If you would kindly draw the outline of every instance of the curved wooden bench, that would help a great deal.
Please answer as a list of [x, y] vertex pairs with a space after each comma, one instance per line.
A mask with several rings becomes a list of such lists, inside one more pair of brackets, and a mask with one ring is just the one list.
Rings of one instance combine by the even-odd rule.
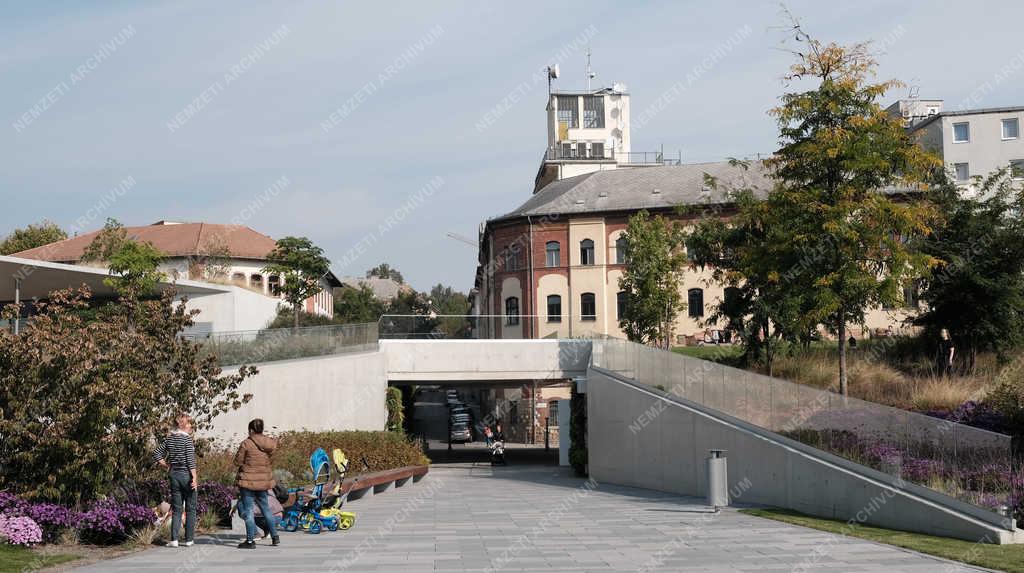
[[398, 487], [402, 487], [411, 479], [415, 482], [420, 481], [429, 471], [429, 466], [406, 466], [399, 468], [360, 474], [351, 478], [346, 478], [342, 484], [340, 492], [348, 495], [348, 499], [359, 499], [372, 489], [374, 493], [380, 493], [384, 491], [393, 483]]

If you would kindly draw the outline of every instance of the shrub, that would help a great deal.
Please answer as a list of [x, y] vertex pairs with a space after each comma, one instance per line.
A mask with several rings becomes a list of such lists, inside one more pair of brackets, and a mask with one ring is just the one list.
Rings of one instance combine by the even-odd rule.
[[156, 516], [150, 508], [142, 505], [121, 502], [111, 499], [105, 499], [93, 503], [89, 509], [81, 514], [78, 523], [79, 532], [84, 540], [94, 543], [119, 543], [124, 541], [136, 530], [152, 524], [156, 521]]
[[6, 538], [7, 542], [13, 545], [20, 545], [27, 546], [43, 542], [43, 533], [38, 524], [30, 518], [22, 516], [12, 517], [0, 516], [0, 536]]
[[[365, 458], [371, 472], [413, 465], [428, 465], [429, 461], [419, 448], [411, 441], [401, 434], [394, 432], [342, 431], [319, 432], [299, 431], [280, 434], [280, 444], [273, 456], [274, 468], [289, 472], [300, 483], [306, 483], [310, 478], [309, 457], [316, 448], [323, 447], [329, 454], [335, 448], [340, 448], [351, 462], [349, 477], [366, 471], [361, 462]], [[219, 452], [212, 452], [199, 460], [199, 476], [207, 476], [207, 467], [221, 468], [231, 463], [235, 450], [224, 450]]]

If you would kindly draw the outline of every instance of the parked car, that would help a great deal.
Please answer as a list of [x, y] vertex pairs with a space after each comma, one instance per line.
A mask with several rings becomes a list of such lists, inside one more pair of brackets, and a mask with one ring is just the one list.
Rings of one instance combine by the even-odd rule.
[[468, 442], [472, 441], [472, 433], [468, 424], [469, 423], [460, 422], [452, 425], [450, 432], [450, 440], [453, 442]]

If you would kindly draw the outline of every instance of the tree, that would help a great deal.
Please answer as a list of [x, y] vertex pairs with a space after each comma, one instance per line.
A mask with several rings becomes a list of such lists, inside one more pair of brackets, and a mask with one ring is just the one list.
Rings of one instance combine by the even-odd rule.
[[686, 257], [682, 249], [681, 235], [674, 225], [662, 215], [657, 215], [652, 218], [645, 209], [630, 217], [627, 229], [624, 235], [629, 255], [626, 267], [619, 281], [619, 288], [625, 292], [626, 300], [624, 312], [618, 323], [630, 341], [669, 347], [676, 315], [685, 307], [680, 290], [680, 277]]
[[0, 244], [0, 255], [8, 255], [67, 239], [67, 233], [56, 224], [48, 220], [44, 220], [39, 223], [29, 225], [23, 229], [19, 228], [10, 233]]
[[[824, 45], [808, 36], [796, 25], [798, 39], [807, 43], [786, 79], [792, 83], [806, 79], [816, 83], [810, 90], [783, 94], [781, 105], [771, 111], [779, 124], [781, 148], [766, 162], [779, 184], [768, 196], [768, 206], [785, 226], [780, 247], [792, 253], [805, 253], [794, 283], [805, 289], [809, 303], [801, 312], [802, 327], [808, 329], [821, 323], [838, 336], [840, 393], [847, 393], [846, 338], [849, 323], [863, 323], [865, 312], [871, 307], [889, 305], [902, 298], [902, 287], [926, 273], [933, 259], [909, 247], [906, 238], [927, 235], [933, 212], [925, 203], [914, 199], [914, 192], [941, 162], [915, 143], [904, 129], [901, 120], [886, 113], [875, 100], [900, 84], [893, 80], [871, 83], [876, 65], [865, 44], [842, 47], [835, 44]], [[894, 187], [910, 191], [908, 201], [898, 201], [882, 190]]]
[[[778, 247], [785, 243], [785, 224], [759, 195], [762, 189], [727, 189], [736, 211], [727, 221], [716, 212], [700, 219], [685, 237], [691, 266], [710, 269], [714, 281], [726, 287], [723, 299], [716, 304], [708, 321], [712, 323], [724, 322], [742, 338], [747, 360], [763, 362], [768, 374], [773, 375], [774, 358], [784, 341], [793, 341], [798, 334], [797, 320], [803, 300], [803, 290], [795, 287], [779, 269], [793, 268], [792, 254]], [[706, 176], [706, 186], [717, 189], [720, 185], [714, 177]], [[738, 168], [748, 169], [747, 163], [734, 162]]]
[[[178, 334], [193, 324], [195, 313], [174, 302], [175, 293], [168, 291], [156, 299], [138, 300], [129, 292], [121, 299], [96, 307], [96, 319], [86, 319], [80, 310], [91, 304], [89, 291], [54, 291], [47, 301], [35, 303], [38, 312], [18, 336], [0, 330], [0, 468], [0, 486], [31, 498], [78, 505], [108, 494], [119, 484], [142, 477], [150, 467], [149, 456], [155, 437], [163, 435], [176, 410], [191, 413], [199, 430], [209, 428], [212, 418], [249, 400], [237, 390], [242, 381], [257, 371], [244, 365], [233, 375], [222, 375], [215, 356]], [[1, 312], [5, 318], [15, 316], [19, 310], [11, 304]]]
[[304, 301], [322, 291], [321, 278], [330, 271], [330, 261], [324, 256], [321, 248], [313, 244], [308, 238], [287, 236], [277, 241], [275, 249], [268, 255], [268, 263], [262, 270], [267, 273], [277, 274], [281, 278], [280, 291], [285, 299], [293, 307], [294, 327], [299, 328], [299, 317]]
[[123, 225], [114, 219], [108, 219], [103, 229], [87, 246], [82, 257], [82, 261], [105, 262], [112, 277], [103, 281], [129, 301], [151, 293], [158, 283], [166, 277], [158, 269], [164, 255], [149, 242], [136, 241], [129, 238]]
[[1024, 241], [1024, 194], [1002, 169], [980, 182], [979, 198], [965, 198], [952, 182], [947, 180], [932, 191], [931, 198], [945, 217], [921, 243], [921, 250], [941, 262], [932, 276], [922, 282], [920, 297], [925, 303], [925, 310], [914, 320], [936, 339], [939, 329], [947, 328], [956, 342], [958, 355], [965, 357], [967, 371], [973, 371], [978, 351], [994, 351], [1003, 359], [1024, 340]]
[[360, 285], [356, 287], [344, 287], [336, 294], [334, 300], [335, 318], [340, 324], [377, 322], [386, 310], [386, 303], [377, 298], [373, 290], [368, 285]]
[[222, 281], [227, 279], [231, 268], [231, 251], [226, 241], [221, 236], [214, 236], [204, 242], [197, 255], [189, 261], [189, 273], [191, 277], [213, 281]]
[[435, 329], [435, 333], [446, 338], [468, 338], [471, 331], [471, 327], [468, 317], [471, 308], [467, 295], [457, 291], [450, 287], [439, 283], [430, 289], [429, 302], [432, 311], [441, 316]]
[[404, 279], [402, 274], [396, 269], [392, 268], [387, 262], [380, 264], [373, 268], [369, 269], [366, 273], [366, 278], [374, 277], [394, 280], [396, 283], [404, 284]]

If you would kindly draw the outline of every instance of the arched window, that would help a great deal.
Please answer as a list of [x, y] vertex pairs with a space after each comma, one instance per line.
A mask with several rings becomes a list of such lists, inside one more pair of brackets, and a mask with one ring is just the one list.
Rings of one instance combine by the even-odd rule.
[[585, 239], [580, 242], [580, 257], [581, 265], [595, 265], [594, 247], [594, 241], [589, 239]]
[[581, 315], [581, 320], [586, 321], [596, 321], [596, 302], [594, 293], [582, 293], [580, 301]]
[[692, 288], [688, 290], [688, 315], [693, 318], [704, 317], [704, 296], [703, 289], [699, 288]]
[[250, 278], [250, 285], [252, 288], [262, 290], [263, 286], [263, 279], [262, 275], [258, 274], [252, 274]]
[[560, 267], [560, 243], [556, 241], [550, 241], [546, 243], [546, 267]]
[[270, 275], [268, 278], [268, 285], [270, 294], [274, 296], [281, 296], [280, 279], [278, 275]]
[[616, 296], [617, 319], [620, 320], [624, 317], [626, 312], [627, 298], [627, 293], [624, 291], [619, 291]]
[[519, 325], [519, 301], [517, 297], [509, 297], [505, 299], [505, 316], [506, 314], [505, 324], [510, 326]]
[[239, 285], [246, 285], [246, 278], [245, 274], [240, 272], [232, 273], [232, 282]]
[[628, 241], [624, 235], [620, 235], [616, 240], [615, 244], [616, 252], [616, 264], [626, 264], [628, 256]]
[[558, 295], [549, 295], [547, 298], [547, 322], [561, 322], [561, 297]]

